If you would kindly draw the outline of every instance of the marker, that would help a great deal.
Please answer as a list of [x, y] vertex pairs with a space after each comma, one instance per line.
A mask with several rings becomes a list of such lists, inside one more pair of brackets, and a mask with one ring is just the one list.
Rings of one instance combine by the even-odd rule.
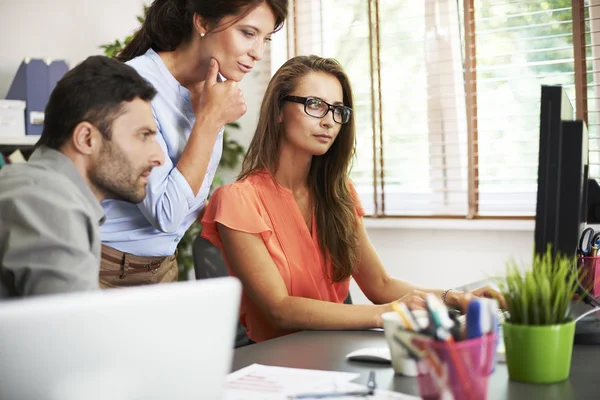
[[495, 299], [486, 299], [489, 309], [490, 320], [490, 324], [488, 332], [496, 335], [495, 342], [493, 357], [491, 366], [490, 370], [490, 374], [495, 371], [496, 360], [496, 356], [500, 340], [499, 335], [500, 323], [498, 315], [499, 312], [498, 303]]
[[405, 328], [410, 331], [419, 331], [420, 329], [419, 325], [418, 325], [416, 320], [412, 314], [404, 303], [396, 302], [392, 303], [392, 307], [399, 316]]
[[477, 338], [482, 337], [485, 333], [490, 332], [492, 322], [490, 314], [490, 307], [486, 304], [485, 299], [476, 298], [469, 302], [466, 317], [466, 335], [467, 339]]
[[434, 294], [428, 294], [425, 301], [430, 323], [429, 330], [437, 340], [446, 341], [448, 337], [452, 338], [450, 331], [455, 325], [453, 320], [449, 317], [447, 308]]
[[[400, 333], [393, 333], [393, 338], [395, 342], [403, 347], [408, 351], [409, 357], [415, 360], [419, 360], [425, 357], [425, 353], [417, 347], [412, 343], [412, 338], [416, 336], [411, 333], [409, 338], [408, 335]], [[424, 340], [430, 339], [428, 337], [424, 337]]]

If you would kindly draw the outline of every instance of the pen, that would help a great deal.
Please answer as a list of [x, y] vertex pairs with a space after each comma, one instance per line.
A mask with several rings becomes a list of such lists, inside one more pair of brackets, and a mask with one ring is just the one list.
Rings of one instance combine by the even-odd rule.
[[402, 323], [407, 330], [412, 331], [419, 330], [416, 320], [414, 320], [413, 316], [410, 312], [405, 304], [396, 302], [392, 303], [392, 307], [399, 316], [402, 321]]
[[313, 399], [337, 398], [342, 397], [364, 397], [372, 395], [369, 391], [363, 390], [361, 391], [338, 392], [322, 393], [310, 393], [300, 394], [288, 396], [288, 400]]
[[376, 386], [375, 376], [375, 372], [371, 370], [369, 374], [369, 376], [367, 384], [367, 389], [369, 393], [368, 395], [374, 395], [377, 384]]
[[376, 387], [375, 375], [374, 371], [370, 371], [368, 380], [367, 385], [367, 390], [354, 391], [340, 392], [318, 393], [310, 393], [300, 394], [288, 396], [288, 400], [313, 399], [331, 398], [346, 397], [364, 397], [374, 395]]
[[[431, 331], [435, 332], [435, 339], [442, 341], [446, 344], [450, 359], [456, 371], [459, 380], [465, 388], [467, 399], [471, 398], [470, 381], [463, 358], [460, 353], [454, 346], [454, 340], [450, 330], [455, 324], [449, 316], [447, 308], [444, 304], [438, 301], [436, 297], [432, 295], [428, 295], [425, 302], [430, 318]], [[467, 314], [467, 323], [469, 318]]]
[[415, 326], [415, 332], [421, 333], [427, 326], [422, 326], [421, 324], [412, 311], [409, 307], [405, 305], [405, 307], [406, 311], [410, 318], [413, 322]]
[[449, 312], [449, 316], [452, 321], [454, 322], [454, 326], [450, 329], [450, 331], [454, 340], [454, 341], [458, 341], [461, 339], [460, 334], [460, 322], [455, 313]]
[[[411, 332], [409, 338], [407, 334], [399, 334], [397, 331], [393, 336], [394, 341], [405, 348], [409, 354], [410, 357], [415, 360], [419, 360], [425, 357], [425, 354], [417, 347], [412, 343], [412, 338], [422, 336], [420, 335], [416, 335]], [[425, 340], [430, 339], [427, 337], [423, 337]]]
[[432, 294], [428, 294], [426, 297], [425, 303], [429, 318], [429, 322], [430, 326], [429, 329], [435, 339], [445, 341], [450, 333], [450, 330], [454, 327], [455, 323], [449, 316], [447, 307], [442, 303]]

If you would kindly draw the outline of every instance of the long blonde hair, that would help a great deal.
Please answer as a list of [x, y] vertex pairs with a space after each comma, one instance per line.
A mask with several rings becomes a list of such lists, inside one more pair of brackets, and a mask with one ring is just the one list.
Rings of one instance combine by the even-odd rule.
[[[352, 117], [349, 122], [342, 125], [339, 134], [329, 150], [323, 155], [313, 157], [308, 178], [308, 183], [316, 219], [319, 246], [325, 258], [332, 262], [332, 271], [326, 271], [333, 282], [342, 282], [349, 278], [355, 270], [358, 259], [358, 249], [356, 204], [350, 189], [348, 175], [355, 152], [355, 123]], [[303, 77], [312, 72], [322, 72], [336, 77], [343, 88], [343, 104], [353, 109], [353, 96], [349, 80], [337, 60], [313, 56], [297, 56], [287, 61], [275, 74], [268, 85], [261, 107], [257, 128], [242, 165], [242, 170], [238, 179], [241, 180], [257, 172], [267, 170], [274, 176], [278, 166], [282, 134], [282, 125], [279, 121], [285, 97], [291, 93]]]

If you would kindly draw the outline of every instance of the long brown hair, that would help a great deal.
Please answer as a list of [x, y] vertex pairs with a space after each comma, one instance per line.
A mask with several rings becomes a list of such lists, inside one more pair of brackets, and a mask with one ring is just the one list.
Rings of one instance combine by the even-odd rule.
[[[332, 271], [326, 271], [333, 282], [342, 282], [349, 278], [355, 270], [358, 259], [358, 249], [356, 204], [350, 190], [348, 175], [355, 150], [355, 123], [352, 117], [349, 122], [342, 125], [339, 134], [329, 150], [323, 155], [313, 157], [308, 178], [308, 185], [315, 209], [319, 246], [325, 258], [332, 262]], [[282, 131], [282, 125], [278, 121], [284, 103], [283, 98], [292, 92], [303, 77], [312, 72], [320, 72], [332, 75], [338, 79], [342, 87], [344, 105], [353, 108], [353, 96], [349, 80], [337, 60], [312, 56], [298, 56], [287, 61], [275, 74], [268, 85], [261, 107], [259, 119], [256, 131], [243, 162], [239, 180], [266, 169], [274, 176], [278, 168]]]
[[231, 15], [238, 16], [237, 20], [242, 18], [254, 9], [264, 3], [268, 5], [274, 13], [276, 21], [275, 30], [280, 30], [287, 16], [288, 6], [288, 0], [154, 0], [147, 10], [144, 22], [131, 41], [119, 54], [116, 58], [121, 61], [128, 61], [138, 56], [145, 54], [150, 47], [156, 51], [173, 51], [182, 43], [191, 37], [194, 27], [193, 17], [196, 13], [203, 18], [214, 29], [225, 16]]

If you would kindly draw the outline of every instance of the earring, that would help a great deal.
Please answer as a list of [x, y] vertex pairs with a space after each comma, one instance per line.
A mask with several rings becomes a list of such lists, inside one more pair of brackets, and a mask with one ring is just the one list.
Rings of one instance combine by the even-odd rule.
[[203, 38], [205, 35], [205, 33], [200, 33], [200, 37]]

